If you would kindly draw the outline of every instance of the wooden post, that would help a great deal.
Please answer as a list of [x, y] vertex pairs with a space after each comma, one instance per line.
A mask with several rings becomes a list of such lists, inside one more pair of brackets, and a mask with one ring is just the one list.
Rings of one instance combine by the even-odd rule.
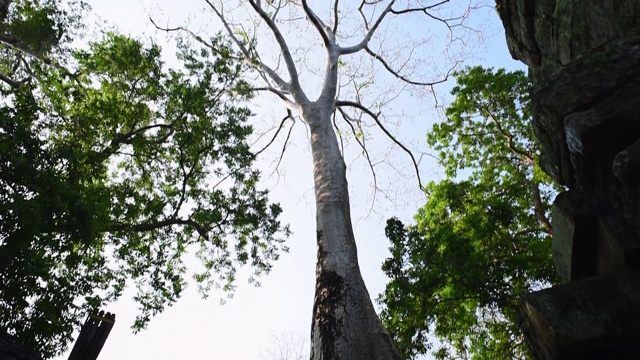
[[102, 311], [90, 314], [82, 327], [68, 360], [96, 360], [111, 330], [115, 321], [115, 314], [107, 313]]

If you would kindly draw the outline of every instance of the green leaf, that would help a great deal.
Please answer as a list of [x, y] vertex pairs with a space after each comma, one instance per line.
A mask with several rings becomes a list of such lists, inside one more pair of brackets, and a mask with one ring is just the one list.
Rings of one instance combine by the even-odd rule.
[[[430, 352], [436, 358], [507, 359], [528, 358], [522, 336], [515, 322], [515, 309], [522, 294], [558, 281], [551, 258], [551, 229], [545, 228], [535, 214], [533, 189], [539, 192], [542, 204], [539, 210], [547, 220], [554, 189], [549, 177], [543, 174], [538, 165], [539, 145], [533, 134], [528, 106], [528, 82], [524, 73], [474, 67], [455, 73], [457, 84], [453, 89], [454, 100], [446, 110], [447, 120], [434, 125], [426, 140], [440, 155], [448, 179], [427, 184], [428, 201], [415, 215], [416, 225], [406, 226], [396, 219], [387, 220], [386, 234], [391, 243], [391, 257], [385, 261], [382, 268], [390, 280], [378, 301], [384, 306], [381, 317], [407, 359]], [[443, 347], [432, 349], [435, 338]]]
[[[17, 340], [50, 358], [62, 353], [88, 311], [120, 298], [127, 283], [136, 286], [140, 312], [133, 326], [136, 331], [144, 329], [152, 317], [177, 301], [192, 276], [203, 290], [218, 287], [233, 294], [238, 266], [251, 266], [252, 279], [268, 272], [285, 248], [284, 244], [290, 229], [280, 222], [281, 207], [269, 201], [269, 192], [260, 187], [260, 173], [252, 168], [255, 158], [248, 141], [253, 129], [247, 124], [251, 115], [246, 102], [251, 96], [248, 84], [240, 79], [242, 68], [230, 63], [231, 52], [228, 40], [219, 36], [210, 40], [226, 56], [214, 56], [207, 50], [180, 43], [178, 68], [168, 68], [161, 59], [161, 47], [115, 33], [107, 33], [83, 47], [61, 52], [62, 42], [47, 45], [40, 59], [31, 59], [30, 70], [13, 74], [19, 86], [8, 80], [0, 88], [4, 100], [0, 106], [0, 281], [0, 325], [16, 335]], [[79, 29], [76, 12], [68, 15], [54, 6], [56, 2], [14, 1], [2, 32], [43, 45], [35, 30], [62, 26]], [[202, 260], [204, 273], [188, 274], [184, 262], [187, 253], [194, 250]], [[0, 48], [3, 52], [14, 54], [15, 49]], [[0, 73], [8, 69], [0, 64]]]

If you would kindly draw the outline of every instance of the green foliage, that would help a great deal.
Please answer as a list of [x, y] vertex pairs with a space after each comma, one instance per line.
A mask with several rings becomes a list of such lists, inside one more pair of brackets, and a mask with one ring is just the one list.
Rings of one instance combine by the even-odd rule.
[[[438, 359], [464, 358], [481, 359], [505, 359], [528, 358], [520, 331], [515, 324], [515, 309], [522, 294], [557, 281], [551, 258], [551, 230], [548, 220], [550, 198], [553, 194], [550, 179], [538, 170], [538, 145], [533, 135], [528, 107], [527, 78], [522, 72], [510, 72], [474, 67], [455, 74], [458, 82], [451, 92], [456, 98], [447, 109], [447, 121], [434, 125], [426, 140], [439, 154], [448, 179], [438, 182], [431, 182], [426, 188], [428, 200], [415, 216], [416, 225], [406, 226], [395, 218], [387, 221], [386, 234], [391, 242], [391, 257], [384, 262], [383, 269], [391, 279], [379, 300], [384, 306], [381, 316], [388, 330], [392, 332], [399, 347], [409, 359], [429, 352]], [[439, 345], [435, 350], [432, 335]]]
[[[161, 48], [110, 32], [84, 49], [58, 55], [53, 61], [44, 57], [24, 63], [21, 78], [0, 69], [5, 85], [0, 90], [0, 325], [47, 358], [64, 351], [73, 331], [89, 310], [119, 298], [127, 285], [136, 285], [140, 314], [133, 327], [136, 331], [145, 327], [151, 317], [178, 300], [187, 282], [184, 256], [194, 251], [202, 261], [202, 270], [193, 275], [204, 295], [213, 286], [232, 292], [238, 266], [249, 265], [255, 277], [268, 272], [285, 247], [283, 242], [290, 232], [278, 220], [282, 208], [268, 200], [268, 191], [259, 189], [260, 174], [251, 168], [255, 159], [247, 141], [253, 129], [246, 123], [252, 113], [243, 105], [250, 97], [247, 84], [239, 79], [242, 69], [227, 58], [180, 44], [180, 69], [169, 69], [160, 61]], [[9, 11], [15, 17], [39, 22], [39, 16], [19, 13], [32, 11], [37, 2], [17, 1]], [[231, 56], [231, 50], [221, 37], [210, 41]], [[25, 58], [27, 49], [14, 49], [4, 43], [4, 49]], [[32, 23], [21, 25], [15, 36], [22, 36]]]
[[31, 66], [41, 62], [52, 64], [65, 61], [70, 50], [69, 43], [81, 37], [84, 26], [80, 19], [89, 11], [89, 6], [81, 0], [9, 0], [0, 2], [0, 72], [3, 82], [9, 80], [18, 83], [30, 80], [32, 73]]

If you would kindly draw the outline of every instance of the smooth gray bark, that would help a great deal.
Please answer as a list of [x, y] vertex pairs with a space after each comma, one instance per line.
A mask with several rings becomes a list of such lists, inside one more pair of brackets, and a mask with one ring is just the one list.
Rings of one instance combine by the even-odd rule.
[[[384, 328], [376, 313], [360, 272], [357, 259], [357, 250], [351, 222], [346, 168], [331, 121], [332, 115], [338, 106], [353, 108], [373, 118], [378, 126], [405, 151], [411, 155], [417, 170], [417, 165], [410, 152], [382, 127], [377, 115], [357, 101], [341, 101], [337, 98], [338, 78], [338, 60], [340, 56], [364, 52], [378, 60], [391, 75], [406, 83], [419, 86], [431, 86], [435, 84], [412, 81], [393, 70], [383, 58], [368, 48], [371, 39], [387, 16], [416, 12], [424, 13], [447, 2], [427, 6], [418, 2], [401, 10], [393, 10], [395, 0], [389, 1], [373, 19], [368, 19], [362, 9], [366, 2], [362, 2], [358, 12], [362, 18], [365, 35], [353, 45], [341, 46], [337, 44], [336, 32], [340, 21], [338, 2], [334, 3], [334, 24], [330, 27], [312, 10], [306, 0], [298, 2], [263, 2], [259, 0], [248, 0], [249, 5], [262, 22], [268, 27], [279, 49], [288, 79], [254, 55], [252, 46], [241, 39], [233, 29], [234, 25], [225, 14], [224, 5], [216, 6], [209, 0], [204, 0], [217, 16], [241, 54], [237, 59], [256, 71], [264, 85], [253, 90], [270, 92], [282, 100], [287, 108], [287, 118], [293, 117], [292, 112], [299, 113], [310, 129], [316, 202], [318, 258], [316, 272], [316, 288], [313, 311], [311, 342], [311, 360], [341, 359], [346, 360], [391, 360], [402, 359], [389, 334]], [[317, 101], [311, 101], [302, 86], [297, 65], [276, 19], [277, 12], [290, 4], [294, 8], [301, 7], [305, 18], [315, 29], [322, 40], [326, 53], [326, 65], [321, 93]], [[209, 47], [208, 43], [196, 36], [196, 40]]]
[[311, 342], [311, 360], [348, 359], [348, 360], [401, 359], [400, 354], [394, 345], [389, 334], [382, 325], [374, 309], [360, 272], [357, 257], [357, 250], [351, 222], [346, 166], [339, 150], [337, 139], [330, 122], [330, 115], [333, 109], [326, 104], [314, 103], [305, 110], [304, 115], [311, 128], [311, 142], [317, 213], [317, 237], [318, 253], [316, 273], [316, 288], [313, 311]]

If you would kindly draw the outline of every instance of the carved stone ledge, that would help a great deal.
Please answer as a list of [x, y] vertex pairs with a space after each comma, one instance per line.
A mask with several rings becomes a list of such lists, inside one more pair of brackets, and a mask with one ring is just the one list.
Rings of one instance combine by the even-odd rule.
[[637, 354], [637, 345], [640, 341], [640, 273], [638, 269], [625, 268], [621, 272], [592, 277], [526, 295], [518, 311], [518, 321], [533, 355], [537, 359], [561, 360], [570, 359], [625, 359], [630, 354]]
[[[597, 48], [572, 61], [552, 76], [546, 82], [535, 87], [531, 93], [531, 101], [534, 130], [542, 145], [541, 165], [545, 171], [561, 184], [573, 187], [576, 183], [576, 178], [583, 179], [583, 175], [574, 173], [575, 156], [580, 157], [580, 152], [593, 150], [583, 142], [593, 140], [599, 145], [595, 150], [600, 154], [604, 144], [596, 142], [605, 140], [616, 145], [606, 152], [606, 158], [594, 162], [612, 161], [616, 148], [618, 152], [637, 138], [639, 122], [629, 118], [639, 113], [640, 104], [629, 99], [636, 99], [640, 90], [640, 35], [628, 39]], [[576, 171], [584, 170], [581, 164], [592, 164], [591, 160], [577, 159], [579, 166]], [[614, 122], [618, 124], [605, 129], [608, 133], [601, 133], [604, 127]], [[581, 186], [597, 186], [601, 184], [584, 184], [578, 180]], [[599, 135], [608, 135], [607, 139]], [[610, 169], [610, 164], [603, 167]]]
[[609, 215], [614, 212], [613, 206], [606, 198], [589, 195], [573, 190], [559, 194], [554, 201], [552, 212], [552, 221], [554, 229], [554, 236], [552, 240], [553, 257], [556, 269], [564, 283], [573, 281], [597, 274], [598, 270], [597, 260], [599, 235], [598, 220], [600, 216]]

